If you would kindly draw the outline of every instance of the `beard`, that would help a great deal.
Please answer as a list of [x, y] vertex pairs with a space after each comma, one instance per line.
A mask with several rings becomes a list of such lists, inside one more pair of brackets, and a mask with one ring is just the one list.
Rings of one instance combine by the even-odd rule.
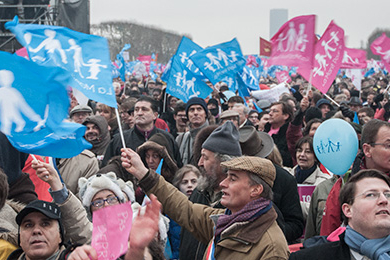
[[207, 174], [204, 168], [205, 167], [200, 167], [201, 176], [203, 176], [198, 180], [198, 184], [197, 188], [201, 191], [208, 190], [213, 190], [218, 187], [219, 184], [218, 179], [215, 173]]

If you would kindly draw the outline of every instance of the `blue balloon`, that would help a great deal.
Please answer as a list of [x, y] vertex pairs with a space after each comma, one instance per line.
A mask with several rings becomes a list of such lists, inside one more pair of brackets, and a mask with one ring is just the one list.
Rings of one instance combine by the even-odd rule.
[[313, 141], [313, 148], [317, 157], [322, 164], [333, 173], [337, 175], [342, 175], [346, 173], [352, 164], [357, 154], [358, 148], [358, 138], [356, 133], [352, 126], [347, 122], [341, 119], [335, 119], [337, 118], [327, 120], [319, 126], [315, 133]]

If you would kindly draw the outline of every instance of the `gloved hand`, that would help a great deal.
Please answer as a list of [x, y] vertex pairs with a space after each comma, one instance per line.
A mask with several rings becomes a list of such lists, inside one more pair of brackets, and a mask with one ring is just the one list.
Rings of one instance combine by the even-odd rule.
[[342, 112], [343, 116], [351, 119], [352, 122], [354, 118], [354, 112], [347, 107], [343, 105], [342, 106], [341, 104], [340, 109]]

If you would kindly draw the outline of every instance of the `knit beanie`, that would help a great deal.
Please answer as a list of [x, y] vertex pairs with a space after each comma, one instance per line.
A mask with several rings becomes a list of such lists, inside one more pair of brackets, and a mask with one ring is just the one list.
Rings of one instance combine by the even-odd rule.
[[241, 148], [239, 142], [239, 133], [237, 129], [231, 121], [227, 121], [222, 125], [215, 129], [205, 141], [202, 146], [202, 148], [209, 150], [215, 153], [225, 154], [233, 156], [241, 156], [242, 154]]
[[85, 208], [89, 209], [93, 198], [97, 193], [103, 190], [110, 190], [118, 197], [120, 202], [124, 202], [124, 195], [122, 191], [117, 182], [117, 178], [115, 172], [109, 172], [105, 174], [97, 174], [90, 177], [88, 179], [84, 177], [79, 178], [78, 182], [79, 188], [79, 194], [82, 203]]
[[200, 105], [205, 111], [207, 116], [208, 112], [208, 111], [206, 103], [204, 100], [204, 99], [197, 97], [191, 97], [193, 98], [189, 99], [186, 105], [186, 109], [185, 110], [187, 118], [188, 118], [188, 112], [189, 108], [193, 105]]

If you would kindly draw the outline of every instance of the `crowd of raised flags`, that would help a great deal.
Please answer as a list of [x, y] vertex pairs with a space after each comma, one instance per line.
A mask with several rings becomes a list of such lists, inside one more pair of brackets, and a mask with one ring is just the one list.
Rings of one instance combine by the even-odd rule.
[[[20, 93], [30, 110], [23, 109], [20, 101], [14, 100], [14, 119], [25, 122], [23, 127], [16, 122], [10, 124], [4, 112], [4, 103], [9, 110], [9, 102], [2, 100], [0, 124], [1, 129], [15, 146], [22, 151], [45, 155], [54, 153], [57, 157], [72, 157], [89, 146], [82, 137], [83, 127], [61, 122], [66, 118], [69, 105], [67, 93], [70, 87], [82, 93], [89, 99], [117, 108], [117, 104], [112, 86], [112, 78], [120, 77], [124, 82], [126, 75], [156, 78], [160, 76], [167, 85], [166, 92], [186, 102], [190, 98], [195, 96], [205, 98], [213, 91], [213, 86], [219, 82], [225, 82], [231, 91], [236, 92], [243, 97], [251, 96], [251, 91], [260, 91], [259, 85], [261, 78], [276, 78], [279, 83], [287, 83], [291, 81], [291, 77], [300, 74], [325, 95], [336, 76], [343, 69], [347, 70], [345, 74], [353, 78], [356, 88], [360, 88], [360, 79], [381, 71], [386, 74], [390, 67], [390, 39], [384, 34], [374, 41], [371, 46], [373, 53], [381, 56], [381, 61], [366, 61], [366, 53], [362, 50], [347, 48], [344, 43], [344, 30], [332, 21], [319, 40], [314, 31], [316, 15], [297, 16], [284, 24], [272, 38], [267, 48], [272, 47], [271, 57], [255, 55], [244, 56], [236, 39], [209, 47], [203, 48], [186, 37], [182, 38], [176, 53], [167, 64], [157, 64], [157, 55], [140, 55], [136, 61], [125, 61], [124, 52], [132, 46], [127, 43], [117, 56], [115, 61], [110, 61], [108, 44], [105, 38], [76, 32], [64, 27], [29, 24], [19, 24], [17, 17], [5, 25], [25, 48], [17, 53], [22, 56], [27, 56], [28, 60], [1, 52], [1, 69], [13, 73], [14, 81], [7, 83]], [[65, 142], [64, 149], [50, 149], [58, 147], [57, 142]], [[6, 87], [3, 79], [2, 88]], [[34, 124], [41, 124], [34, 129]]]

